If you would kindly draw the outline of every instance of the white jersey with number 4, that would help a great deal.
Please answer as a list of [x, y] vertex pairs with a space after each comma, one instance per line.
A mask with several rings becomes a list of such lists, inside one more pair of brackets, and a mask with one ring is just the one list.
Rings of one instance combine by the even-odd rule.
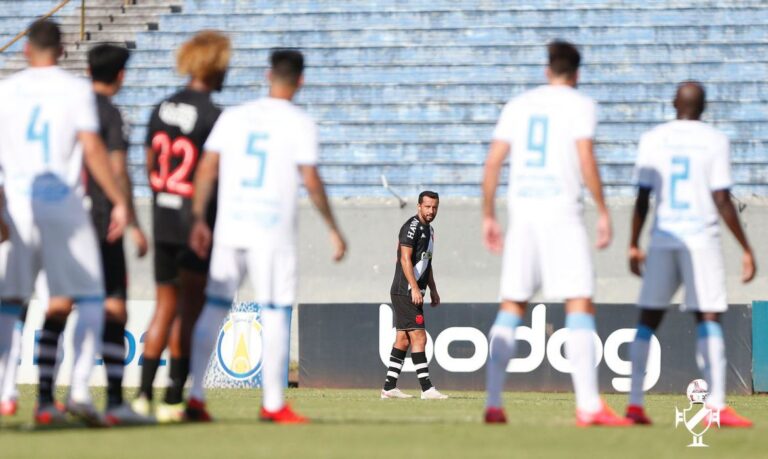
[[218, 207], [215, 234], [215, 244], [235, 248], [247, 249], [265, 247], [294, 246], [296, 237], [296, 206], [300, 183], [298, 166], [317, 164], [317, 131], [315, 123], [310, 116], [289, 101], [273, 98], [263, 98], [225, 110], [219, 118], [205, 144], [205, 151], [220, 153]]
[[99, 127], [94, 95], [90, 85], [86, 80], [76, 77], [56, 66], [31, 68], [15, 74], [0, 82], [0, 162], [5, 178], [5, 190], [10, 212], [25, 211], [32, 199], [55, 200], [74, 191], [80, 183], [82, 167], [82, 152], [75, 148], [78, 132], [98, 132]]
[[636, 164], [636, 177], [639, 186], [650, 188], [656, 199], [655, 216], [652, 232], [651, 247], [698, 247], [719, 244], [719, 216], [712, 195], [712, 191], [728, 189], [732, 186], [729, 153], [729, 141], [725, 134], [701, 121], [685, 120], [676, 120], [658, 126], [641, 136]]
[[494, 131], [493, 138], [511, 144], [511, 154], [508, 198], [510, 214], [541, 220], [564, 217], [580, 216], [582, 209], [582, 178], [576, 144], [577, 140], [594, 138], [596, 126], [596, 105], [594, 101], [570, 86], [547, 85], [535, 88], [516, 97], [506, 104]]

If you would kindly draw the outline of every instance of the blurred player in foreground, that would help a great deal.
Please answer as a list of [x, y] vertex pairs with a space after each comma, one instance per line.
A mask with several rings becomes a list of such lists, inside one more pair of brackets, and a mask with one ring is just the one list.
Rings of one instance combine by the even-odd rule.
[[[105, 147], [100, 137], [96, 101], [90, 85], [59, 68], [56, 63], [62, 52], [61, 33], [54, 21], [38, 20], [30, 27], [24, 52], [30, 67], [0, 83], [0, 149], [0, 164], [6, 179], [4, 188], [7, 208], [3, 212], [2, 234], [10, 233], [10, 241], [4, 244], [0, 265], [2, 309], [18, 310], [28, 301], [34, 290], [34, 281], [41, 269], [46, 272], [50, 294], [67, 299], [70, 307], [76, 305], [79, 313], [74, 335], [74, 365], [66, 410], [91, 425], [104, 425], [104, 420], [92, 405], [89, 382], [96, 356], [100, 351], [104, 321], [104, 286], [96, 233], [77, 190], [84, 163], [113, 206], [107, 232], [107, 241], [117, 241], [121, 236], [129, 218], [127, 200], [111, 170]], [[38, 357], [40, 381], [35, 420], [39, 425], [64, 421], [64, 415], [53, 401], [53, 372], [59, 339], [69, 312], [50, 310], [47, 314], [39, 340]], [[5, 336], [6, 314], [1, 314], [0, 335]], [[3, 345], [0, 356], [8, 355]], [[74, 148], [78, 141], [83, 150]]]
[[[271, 56], [269, 96], [224, 110], [205, 145], [205, 153], [196, 176], [193, 209], [195, 221], [190, 237], [190, 245], [199, 256], [206, 254], [213, 242], [212, 259], [208, 282], [206, 304], [194, 330], [191, 372], [193, 383], [186, 413], [190, 421], [211, 421], [204, 404], [204, 377], [220, 326], [230, 309], [235, 295], [247, 272], [256, 291], [255, 301], [261, 305], [263, 349], [263, 403], [260, 416], [262, 420], [283, 423], [307, 422], [285, 403], [283, 389], [287, 379], [291, 309], [295, 299], [297, 267], [297, 199], [301, 177], [311, 199], [329, 227], [334, 260], [339, 261], [345, 254], [345, 243], [338, 229], [316, 167], [318, 148], [315, 121], [291, 102], [303, 82], [304, 57], [297, 50], [276, 50]], [[214, 234], [205, 218], [205, 210], [218, 178], [218, 215]]]
[[[592, 303], [594, 276], [586, 229], [583, 219], [582, 181], [592, 194], [598, 211], [597, 234], [597, 249], [607, 248], [612, 238], [610, 217], [604, 201], [601, 182], [593, 149], [596, 121], [596, 103], [576, 90], [580, 53], [571, 43], [556, 41], [548, 45], [549, 63], [546, 72], [549, 84], [526, 92], [511, 100], [504, 108], [495, 130], [485, 166], [483, 185], [483, 236], [485, 245], [493, 252], [503, 252], [503, 264], [501, 276], [500, 309], [489, 336], [490, 354], [487, 366], [487, 401], [485, 419], [486, 423], [506, 423], [501, 396], [508, 362], [516, 353], [515, 331], [522, 322], [528, 302], [541, 286], [545, 297], [566, 300], [566, 326], [569, 331], [566, 347], [576, 398], [576, 419], [578, 425], [627, 425], [627, 420], [615, 414], [601, 399], [599, 394], [593, 335], [595, 330], [594, 307]], [[509, 184], [509, 223], [505, 242], [495, 215], [495, 197], [500, 169], [511, 151], [511, 166]]]
[[400, 398], [412, 398], [396, 387], [409, 346], [412, 353], [412, 359], [422, 391], [421, 399], [444, 399], [448, 398], [433, 386], [429, 377], [428, 364], [425, 350], [427, 341], [423, 311], [424, 296], [429, 286], [432, 307], [439, 306], [440, 300], [433, 275], [432, 258], [434, 247], [434, 230], [431, 224], [436, 217], [439, 205], [439, 195], [431, 191], [423, 191], [419, 196], [416, 215], [409, 218], [402, 226], [399, 232], [396, 267], [390, 293], [394, 315], [396, 334], [395, 342], [392, 349], [385, 382], [380, 394], [381, 399]]
[[[633, 273], [644, 278], [638, 302], [640, 316], [635, 339], [631, 346], [632, 376], [627, 417], [637, 424], [651, 424], [643, 408], [643, 385], [651, 338], [662, 320], [665, 310], [681, 284], [685, 285], [685, 297], [680, 309], [693, 312], [697, 322], [697, 343], [696, 360], [702, 375], [709, 385], [708, 408], [720, 411], [720, 426], [749, 427], [753, 424], [724, 403], [727, 366], [724, 341], [720, 318], [727, 309], [724, 260], [722, 255], [718, 215], [722, 218], [743, 249], [742, 266], [742, 280], [745, 284], [754, 278], [756, 270], [753, 254], [730, 197], [732, 183], [728, 138], [720, 131], [699, 120], [705, 108], [705, 90], [698, 82], [686, 82], [679, 85], [674, 101], [678, 119], [662, 124], [642, 135], [639, 145], [636, 166], [636, 176], [639, 189], [633, 217], [629, 256], [630, 268]], [[640, 234], [648, 213], [651, 193], [655, 198], [655, 216], [647, 258], [639, 244]]]
[[[189, 356], [192, 329], [203, 305], [206, 281], [210, 261], [208, 253], [195, 254], [188, 246], [189, 234], [193, 222], [192, 199], [194, 192], [193, 177], [203, 157], [203, 146], [221, 112], [211, 99], [211, 93], [222, 89], [231, 51], [230, 41], [225, 35], [214, 31], [201, 31], [180, 47], [177, 57], [177, 68], [179, 73], [190, 76], [187, 86], [156, 106], [151, 116], [146, 141], [149, 182], [153, 192], [153, 229], [155, 254], [156, 308], [146, 334], [143, 366], [139, 394], [132, 406], [137, 412], [147, 415], [151, 412], [150, 404], [153, 398], [153, 384], [162, 353], [170, 339], [170, 383], [163, 403], [157, 406], [155, 412], [158, 422], [177, 422], [183, 420], [183, 389], [189, 373]], [[215, 220], [215, 199], [210, 207], [204, 208], [206, 222], [212, 226]]]

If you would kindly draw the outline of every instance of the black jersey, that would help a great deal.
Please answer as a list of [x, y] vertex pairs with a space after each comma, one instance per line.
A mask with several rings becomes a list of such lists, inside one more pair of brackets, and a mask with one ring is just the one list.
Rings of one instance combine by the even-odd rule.
[[[150, 119], [146, 140], [146, 146], [154, 151], [155, 159], [150, 171], [150, 183], [153, 193], [153, 233], [155, 241], [177, 244], [186, 244], [192, 221], [191, 203], [194, 192], [193, 179], [205, 142], [222, 110], [214, 105], [209, 94], [188, 89], [184, 89], [155, 106]], [[215, 220], [216, 195], [212, 196], [207, 217], [208, 222], [212, 227]]]
[[[121, 113], [112, 103], [109, 98], [103, 95], [97, 94], [96, 99], [100, 128], [99, 132], [109, 154], [120, 152], [127, 153], [128, 145], [127, 134]], [[113, 205], [106, 196], [102, 189], [96, 182], [88, 170], [85, 168], [86, 191], [91, 203], [91, 215], [99, 240], [106, 240]]]
[[434, 244], [434, 229], [428, 224], [422, 223], [416, 215], [406, 221], [400, 229], [395, 273], [390, 293], [396, 295], [410, 295], [410, 286], [404, 274], [402, 265], [400, 261], [401, 253], [401, 246], [413, 247], [411, 259], [414, 269], [414, 275], [420, 289], [424, 290], [427, 286], [431, 271], [431, 267]]

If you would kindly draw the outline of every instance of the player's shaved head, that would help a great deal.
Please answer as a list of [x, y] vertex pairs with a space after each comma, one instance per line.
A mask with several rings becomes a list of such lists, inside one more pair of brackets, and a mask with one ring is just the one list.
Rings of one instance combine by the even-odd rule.
[[699, 120], [705, 109], [706, 101], [706, 94], [703, 85], [696, 81], [686, 81], [678, 85], [677, 92], [673, 103], [676, 110], [678, 119], [684, 119]]
[[37, 51], [53, 53], [57, 55], [61, 52], [62, 46], [61, 40], [62, 38], [60, 28], [55, 22], [48, 19], [40, 19], [32, 23], [29, 28], [27, 35], [29, 45]]

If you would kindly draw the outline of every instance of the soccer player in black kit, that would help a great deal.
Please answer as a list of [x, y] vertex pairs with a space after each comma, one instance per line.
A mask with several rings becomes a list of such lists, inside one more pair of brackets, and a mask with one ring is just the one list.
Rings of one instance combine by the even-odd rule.
[[[203, 151], [203, 146], [221, 111], [211, 100], [211, 92], [221, 90], [231, 54], [231, 44], [227, 37], [216, 31], [201, 31], [182, 45], [177, 55], [178, 72], [191, 77], [186, 87], [157, 105], [151, 115], [146, 140], [148, 176], [153, 195], [153, 231], [155, 246], [156, 309], [146, 334], [141, 384], [138, 396], [132, 406], [137, 412], [149, 414], [152, 397], [152, 386], [160, 361], [161, 354], [169, 340], [171, 356], [170, 373], [171, 384], [166, 391], [164, 404], [158, 405], [155, 412], [158, 422], [177, 422], [182, 420], [184, 411], [183, 388], [189, 372], [189, 363], [191, 332], [202, 308], [210, 257], [200, 258], [188, 247], [189, 232], [193, 221], [191, 203], [194, 191], [193, 178]], [[211, 204], [207, 213], [208, 224], [213, 227], [215, 219], [215, 204]]]
[[408, 219], [400, 229], [395, 273], [390, 292], [394, 316], [395, 326], [397, 330], [395, 342], [392, 350], [385, 383], [381, 393], [381, 399], [400, 398], [411, 398], [412, 396], [401, 392], [396, 386], [398, 378], [403, 366], [408, 348], [410, 347], [412, 359], [422, 390], [421, 399], [444, 399], [449, 398], [434, 387], [429, 379], [428, 366], [425, 350], [427, 340], [423, 313], [424, 295], [429, 286], [432, 308], [440, 305], [440, 298], [436, 288], [432, 267], [432, 256], [434, 248], [434, 231], [430, 224], [436, 218], [439, 202], [438, 194], [431, 191], [424, 191], [419, 195], [416, 215]]

